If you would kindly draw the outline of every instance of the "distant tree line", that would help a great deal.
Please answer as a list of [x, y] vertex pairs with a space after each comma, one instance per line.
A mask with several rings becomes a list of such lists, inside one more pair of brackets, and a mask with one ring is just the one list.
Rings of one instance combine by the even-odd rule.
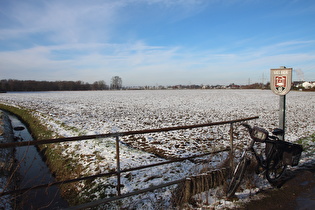
[[108, 84], [107, 86], [104, 80], [97, 81], [91, 84], [83, 82], [84, 81], [46, 81], [24, 80], [16, 80], [11, 79], [7, 80], [0, 80], [0, 91], [69, 91], [90, 90], [104, 90], [109, 89]]
[[[122, 87], [122, 80], [119, 76], [115, 76], [111, 78], [110, 85], [107, 85], [104, 80], [96, 81], [92, 84], [81, 81], [46, 81], [24, 80], [16, 80], [12, 79], [6, 80], [0, 80], [0, 92], [13, 91], [72, 91], [95, 90], [119, 90], [123, 89], [128, 90], [136, 90], [171, 89], [270, 89], [270, 83], [268, 82], [265, 84], [261, 83], [257, 83], [245, 85], [239, 85], [232, 83], [229, 85], [189, 85], [155, 86], [138, 86]], [[301, 87], [302, 82], [293, 82], [292, 86], [292, 90], [303, 90], [306, 88]], [[306, 90], [314, 91], [315, 87], [313, 87]]]

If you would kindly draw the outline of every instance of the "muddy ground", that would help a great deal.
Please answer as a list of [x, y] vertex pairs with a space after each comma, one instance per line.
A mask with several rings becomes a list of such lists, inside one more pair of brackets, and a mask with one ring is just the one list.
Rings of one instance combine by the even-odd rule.
[[266, 210], [264, 209], [272, 210], [274, 209], [279, 210], [283, 209], [288, 210], [311, 210], [315, 209], [315, 164], [309, 164], [298, 168], [294, 170], [289, 170], [286, 174], [285, 180], [283, 180], [281, 188], [276, 188], [272, 190], [267, 190], [259, 193], [259, 199], [252, 200], [252, 201], [243, 205], [241, 209], [245, 209]]

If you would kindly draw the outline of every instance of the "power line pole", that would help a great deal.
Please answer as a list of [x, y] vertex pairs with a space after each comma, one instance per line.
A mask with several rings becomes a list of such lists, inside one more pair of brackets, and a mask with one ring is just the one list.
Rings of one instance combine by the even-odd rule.
[[260, 88], [264, 89], [264, 87], [265, 79], [266, 79], [264, 75], [264, 71], [262, 74], [262, 79], [261, 77], [262, 83], [262, 87]]

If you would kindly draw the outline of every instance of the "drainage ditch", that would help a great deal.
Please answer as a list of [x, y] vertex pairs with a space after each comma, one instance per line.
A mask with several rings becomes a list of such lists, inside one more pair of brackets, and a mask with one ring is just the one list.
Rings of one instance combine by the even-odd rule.
[[[38, 185], [50, 183], [55, 181], [55, 180], [39, 151], [36, 146], [26, 146], [22, 147], [17, 147], [15, 150], [15, 154], [17, 170], [15, 172], [18, 178], [17, 183], [19, 189], [32, 187]], [[58, 209], [63, 208], [68, 206], [67, 202], [63, 199], [60, 193], [60, 189], [56, 186], [50, 186], [50, 187], [38, 189], [30, 190], [19, 195], [17, 195], [18, 206], [22, 209]], [[15, 141], [32, 141], [33, 139], [29, 131], [26, 126], [17, 116], [7, 113], [12, 125], [13, 129], [14, 137]]]

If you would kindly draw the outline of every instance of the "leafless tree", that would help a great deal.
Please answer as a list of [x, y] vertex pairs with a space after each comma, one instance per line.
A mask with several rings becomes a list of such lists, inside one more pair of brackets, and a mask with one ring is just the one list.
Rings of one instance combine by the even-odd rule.
[[104, 80], [99, 80], [101, 81], [97, 81], [93, 83], [92, 88], [94, 90], [103, 90], [107, 89], [107, 88], [106, 84]]
[[114, 76], [113, 78], [112, 76], [111, 83], [111, 89], [118, 90], [122, 88], [122, 79], [118, 76]]

